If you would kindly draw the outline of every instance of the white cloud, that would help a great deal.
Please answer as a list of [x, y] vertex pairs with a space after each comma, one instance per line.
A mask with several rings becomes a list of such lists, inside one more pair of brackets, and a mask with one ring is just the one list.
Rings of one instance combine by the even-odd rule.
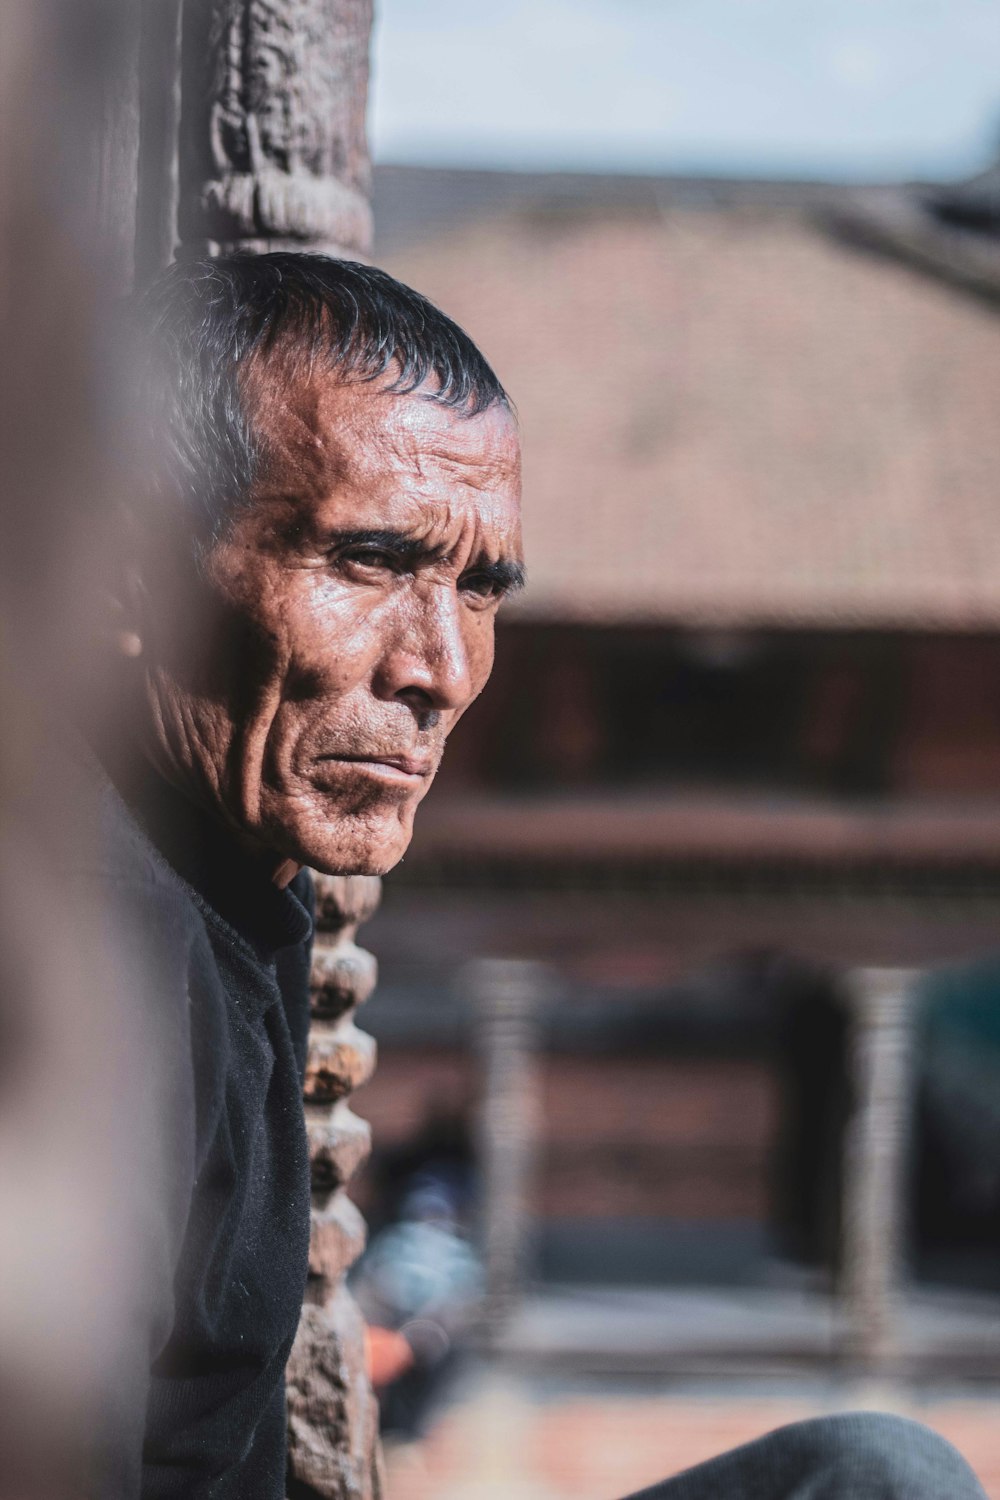
[[828, 64], [831, 77], [851, 89], [861, 92], [874, 92], [885, 86], [889, 69], [886, 55], [867, 39], [845, 38], [833, 44], [828, 50]]

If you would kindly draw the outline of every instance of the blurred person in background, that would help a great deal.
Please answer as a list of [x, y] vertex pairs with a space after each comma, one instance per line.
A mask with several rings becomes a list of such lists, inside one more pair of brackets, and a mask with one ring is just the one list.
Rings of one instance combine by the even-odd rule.
[[435, 1411], [458, 1377], [467, 1343], [482, 1307], [486, 1279], [472, 1237], [479, 1184], [467, 1107], [431, 1098], [416, 1138], [404, 1147], [384, 1154], [376, 1165], [375, 1234], [351, 1277], [351, 1287], [369, 1324], [373, 1382], [379, 1394], [380, 1431], [409, 1441], [423, 1436]]
[[481, 1265], [463, 1227], [453, 1184], [429, 1172], [416, 1176], [402, 1202], [398, 1221], [378, 1231], [350, 1283], [371, 1329], [400, 1335], [409, 1351], [404, 1367], [380, 1384], [380, 1430], [413, 1440], [426, 1432], [429, 1417], [453, 1371], [481, 1303], [485, 1283]]

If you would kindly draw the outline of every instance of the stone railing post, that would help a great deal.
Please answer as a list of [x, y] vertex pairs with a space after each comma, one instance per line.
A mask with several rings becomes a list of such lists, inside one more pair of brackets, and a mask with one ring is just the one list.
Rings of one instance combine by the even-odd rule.
[[900, 1352], [896, 1313], [905, 1267], [907, 1159], [912, 1127], [912, 1039], [910, 994], [915, 976], [907, 970], [865, 969], [850, 975], [851, 1055], [854, 1106], [845, 1141], [843, 1235], [843, 1290], [847, 1357], [856, 1368], [870, 1375], [891, 1374]]
[[462, 988], [475, 1006], [478, 1050], [482, 1072], [482, 1090], [478, 1129], [478, 1157], [481, 1174], [480, 1237], [486, 1277], [485, 1332], [492, 1341], [499, 1340], [522, 1292], [531, 1230], [531, 1187], [535, 1171], [541, 1107], [537, 1041], [537, 1008], [547, 988], [545, 971], [535, 962], [483, 958], [468, 965], [462, 973]]
[[238, 250], [313, 249], [339, 255], [366, 254], [371, 243], [370, 173], [365, 124], [372, 0], [184, 0], [180, 148], [179, 240], [184, 251], [213, 254]]
[[374, 989], [376, 960], [353, 942], [358, 925], [372, 916], [381, 895], [378, 878], [316, 876], [317, 928], [311, 987], [312, 1016], [304, 1091], [312, 1173], [312, 1223], [306, 1304], [287, 1370], [290, 1467], [295, 1478], [325, 1500], [373, 1500], [381, 1493], [377, 1431], [377, 1409], [367, 1376], [363, 1321], [343, 1278], [365, 1245], [365, 1224], [345, 1190], [345, 1185], [369, 1151], [370, 1129], [350, 1108], [349, 1095], [370, 1077], [375, 1061], [375, 1042], [354, 1024], [354, 1012]]

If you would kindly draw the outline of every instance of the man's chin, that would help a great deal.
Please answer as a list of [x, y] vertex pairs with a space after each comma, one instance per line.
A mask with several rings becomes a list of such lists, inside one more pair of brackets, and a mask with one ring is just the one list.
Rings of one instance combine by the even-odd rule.
[[354, 837], [346, 829], [337, 837], [324, 836], [322, 832], [305, 831], [295, 842], [294, 853], [291, 848], [292, 840], [283, 840], [290, 857], [320, 873], [340, 876], [351, 875], [382, 876], [392, 870], [403, 857], [411, 841], [412, 828], [395, 822], [389, 829], [360, 829]]
[[300, 861], [318, 873], [341, 876], [385, 876], [401, 861], [405, 848], [396, 853], [388, 854], [372, 851], [366, 854], [347, 857], [341, 854], [335, 857], [326, 855], [321, 851]]

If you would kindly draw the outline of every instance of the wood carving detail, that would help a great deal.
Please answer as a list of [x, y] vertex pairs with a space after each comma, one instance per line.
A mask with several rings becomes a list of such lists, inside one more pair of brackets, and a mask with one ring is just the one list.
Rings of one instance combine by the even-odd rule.
[[184, 92], [181, 123], [182, 191], [179, 212], [181, 244], [195, 251], [214, 253], [236, 249], [315, 248], [331, 253], [366, 254], [371, 242], [370, 171], [364, 129], [373, 0], [188, 0], [184, 31]]

